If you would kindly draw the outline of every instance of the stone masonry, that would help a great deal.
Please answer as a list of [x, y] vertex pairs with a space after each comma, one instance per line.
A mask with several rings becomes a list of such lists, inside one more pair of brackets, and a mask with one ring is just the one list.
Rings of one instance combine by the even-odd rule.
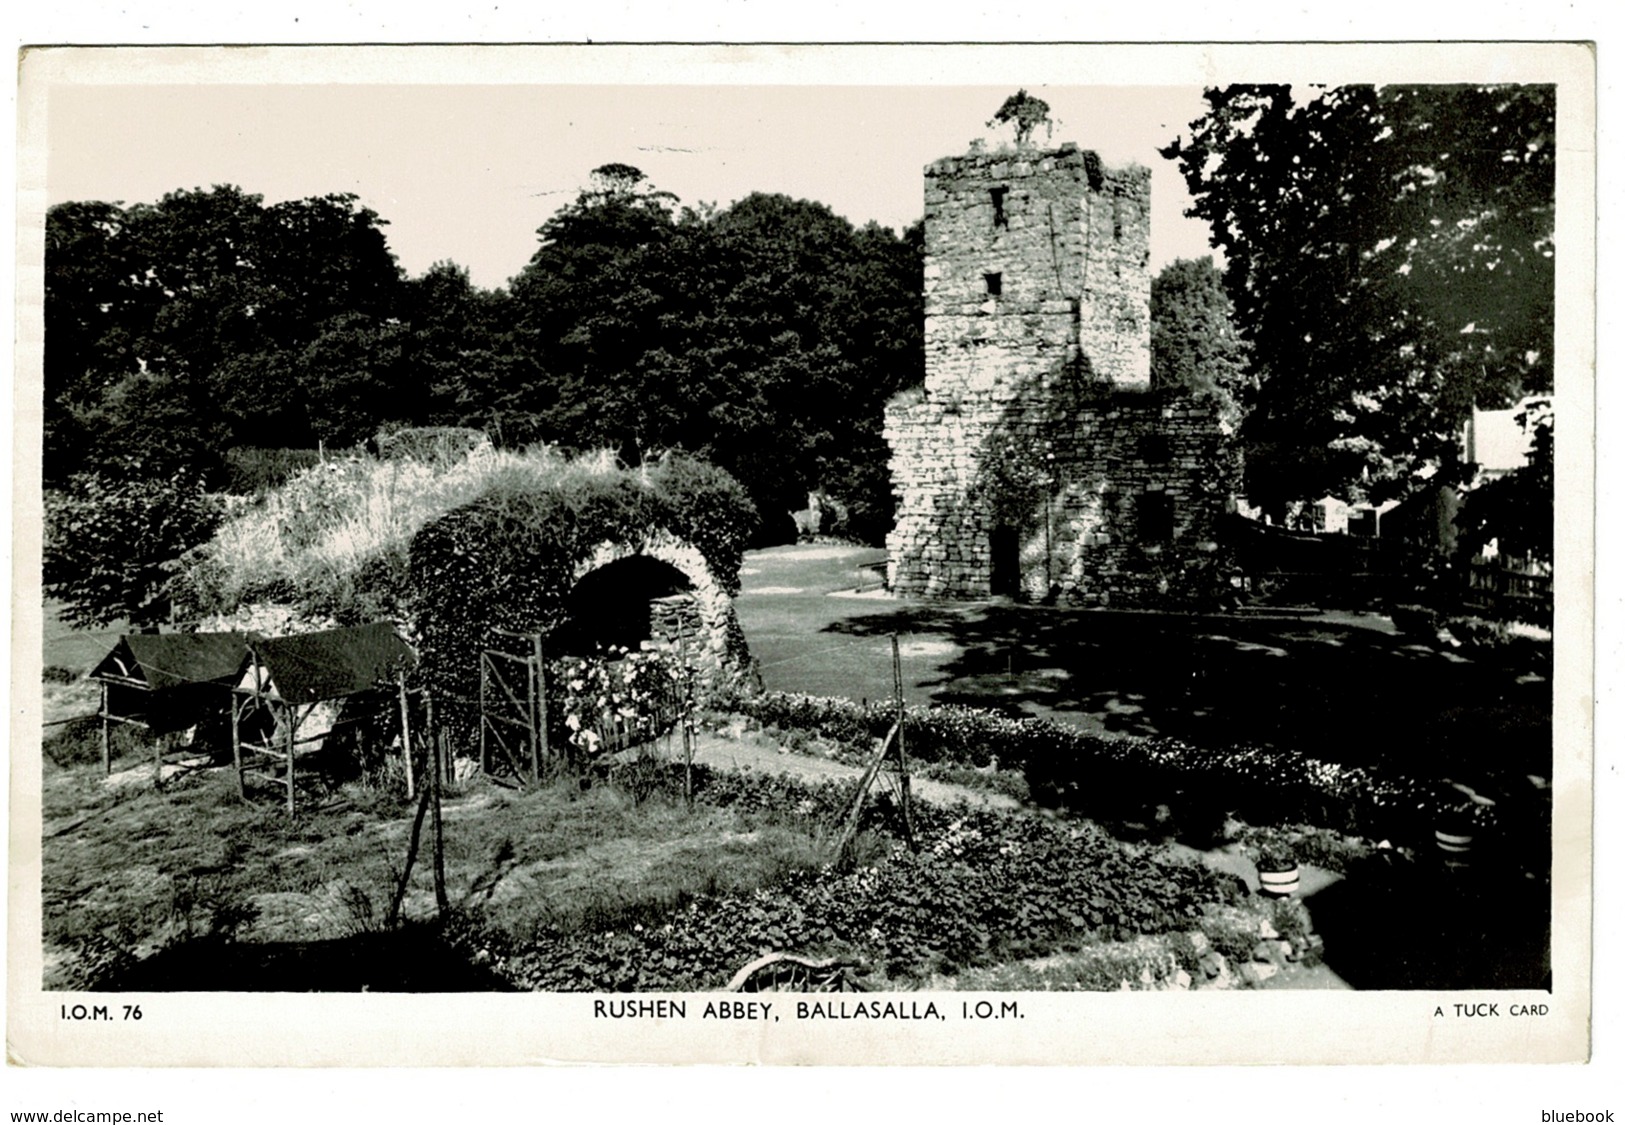
[[1106, 168], [1095, 154], [1066, 143], [1056, 150], [977, 151], [937, 161], [925, 170], [925, 386], [889, 405], [885, 423], [899, 513], [888, 541], [890, 586], [897, 594], [917, 596], [1059, 598], [1084, 604], [1145, 603], [1179, 597], [1212, 578], [1218, 524], [1235, 490], [1238, 468], [1229, 439], [1233, 425], [1228, 404], [1215, 396], [1150, 388], [1150, 172], [1142, 167]]

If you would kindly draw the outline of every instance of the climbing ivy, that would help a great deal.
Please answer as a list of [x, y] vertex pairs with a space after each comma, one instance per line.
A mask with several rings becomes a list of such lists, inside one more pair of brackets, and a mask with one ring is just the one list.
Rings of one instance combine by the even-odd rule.
[[756, 512], [743, 488], [722, 470], [690, 458], [673, 454], [648, 470], [568, 474], [549, 480], [526, 477], [499, 478], [476, 499], [424, 525], [411, 543], [408, 589], [420, 650], [430, 682], [455, 694], [470, 695], [477, 683], [478, 654], [500, 629], [548, 634], [565, 620], [565, 599], [581, 566], [604, 541], [640, 547], [661, 529], [694, 545], [722, 589], [737, 593], [743, 551], [756, 522]]

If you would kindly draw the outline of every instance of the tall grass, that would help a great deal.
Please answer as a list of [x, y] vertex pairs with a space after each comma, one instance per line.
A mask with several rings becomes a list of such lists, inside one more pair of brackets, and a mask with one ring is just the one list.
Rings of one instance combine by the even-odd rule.
[[251, 603], [291, 604], [303, 610], [305, 619], [345, 623], [376, 616], [398, 616], [408, 550], [412, 538], [427, 522], [496, 488], [566, 482], [577, 477], [606, 475], [616, 468], [611, 454], [569, 460], [546, 446], [516, 453], [483, 446], [450, 463], [351, 455], [311, 466], [229, 518], [209, 542], [185, 557], [174, 593], [183, 617], [224, 621]]

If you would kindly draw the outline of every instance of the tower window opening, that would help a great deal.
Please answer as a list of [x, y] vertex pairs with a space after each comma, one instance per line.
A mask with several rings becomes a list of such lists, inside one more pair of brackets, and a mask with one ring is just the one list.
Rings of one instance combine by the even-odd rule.
[[1002, 273], [996, 272], [984, 273], [984, 279], [988, 296], [996, 298], [1002, 296]]
[[1006, 228], [1008, 224], [1004, 206], [1006, 197], [1009, 189], [1003, 186], [991, 188], [990, 193], [993, 209], [993, 224], [995, 228]]

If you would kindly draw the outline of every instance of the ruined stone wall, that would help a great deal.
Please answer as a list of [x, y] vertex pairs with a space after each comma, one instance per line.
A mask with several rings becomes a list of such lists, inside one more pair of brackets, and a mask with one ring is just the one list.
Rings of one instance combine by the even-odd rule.
[[1069, 145], [1052, 152], [1029, 151], [977, 153], [940, 160], [926, 169], [925, 208], [926, 387], [932, 397], [949, 401], [968, 394], [986, 400], [1012, 397], [1029, 381], [1061, 368], [1073, 379], [1131, 389], [1149, 386], [1149, 246], [1150, 172], [1142, 167], [1108, 169], [1093, 154]]
[[1177, 595], [1210, 568], [1218, 523], [1235, 483], [1229, 404], [1215, 396], [1149, 391], [1149, 172], [1143, 168], [1107, 169], [1094, 154], [1069, 145], [1053, 151], [979, 152], [938, 161], [926, 169], [926, 376], [924, 390], [889, 407], [885, 425], [899, 510], [889, 546], [891, 586], [902, 595], [976, 597], [1003, 594], [1094, 603], [1147, 601]]
[[[1208, 581], [1219, 529], [1239, 469], [1229, 439], [1234, 429], [1230, 406], [1216, 396], [1108, 393], [1069, 404], [1059, 414], [1017, 406], [974, 417], [928, 400], [887, 418], [894, 480], [910, 480], [890, 543], [892, 589], [902, 595], [973, 598], [1008, 592], [1036, 600], [1055, 596], [1079, 604], [1140, 604], [1183, 595], [1188, 584]], [[1003, 549], [1015, 554], [1015, 573], [998, 589], [995, 556], [1003, 536]]]

